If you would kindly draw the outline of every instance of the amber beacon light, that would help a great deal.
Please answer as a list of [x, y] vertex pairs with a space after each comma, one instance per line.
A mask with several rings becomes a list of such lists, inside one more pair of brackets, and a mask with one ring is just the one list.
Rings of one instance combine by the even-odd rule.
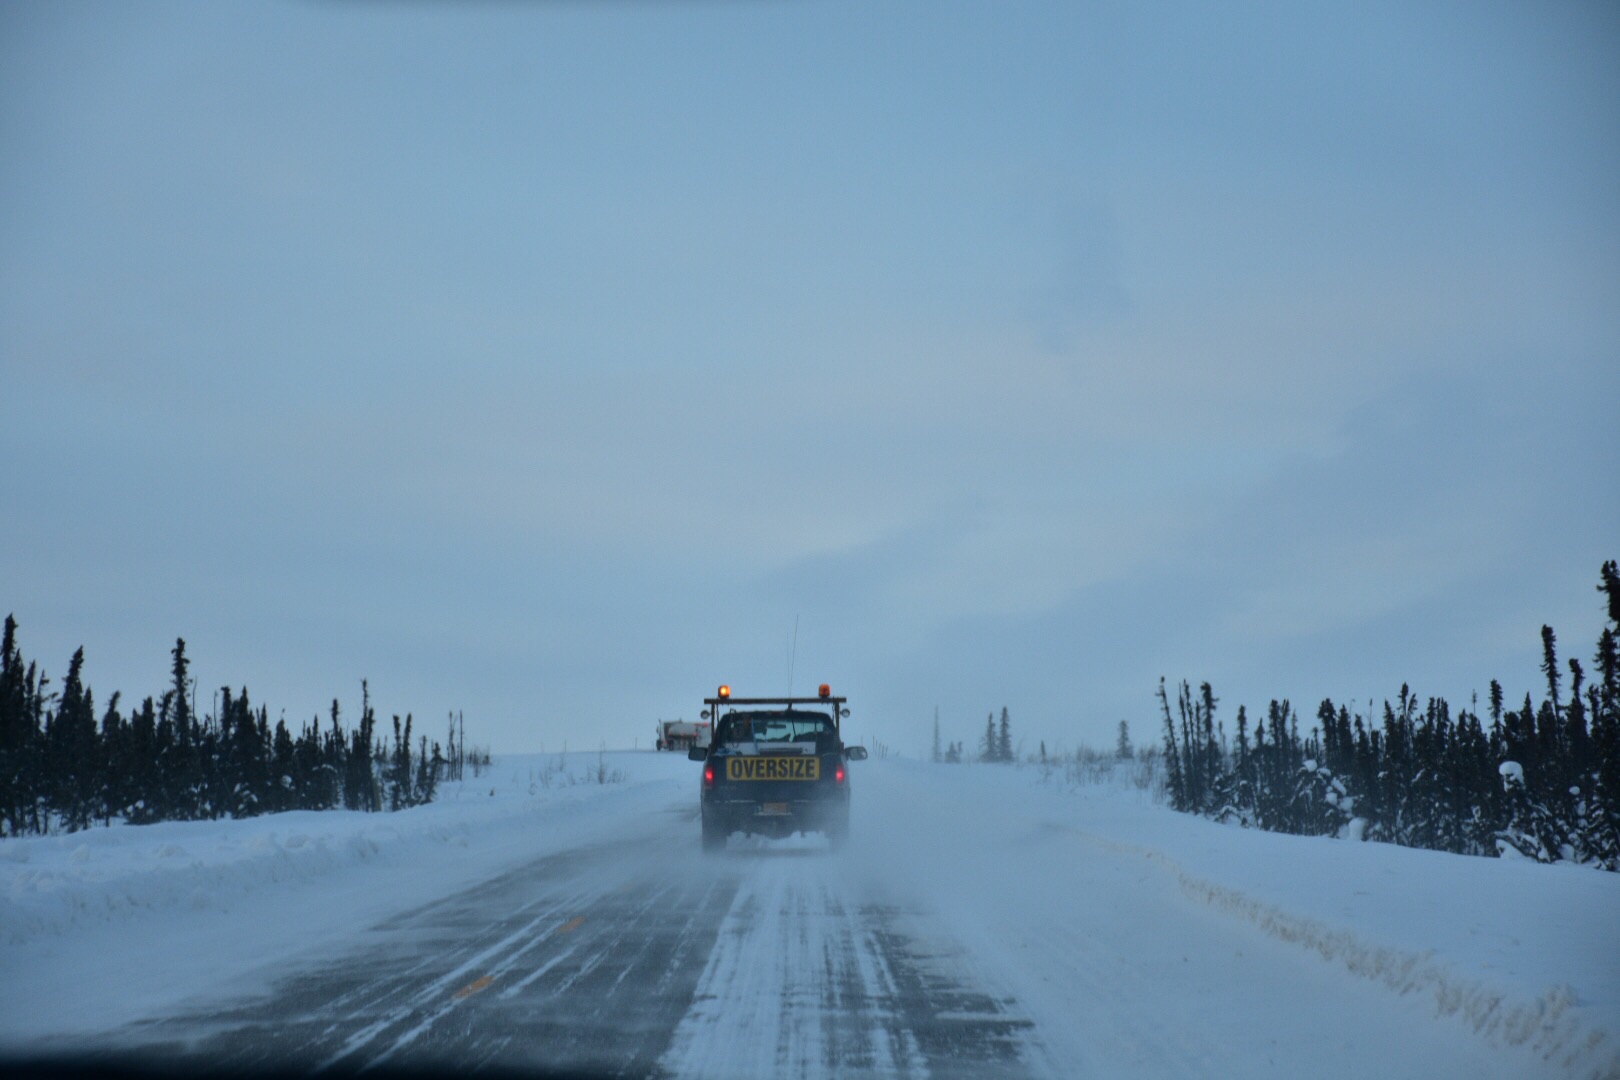
[[824, 683], [819, 685], [818, 692], [819, 697], [825, 699], [831, 696], [829, 684]]
[[717, 696], [722, 699], [728, 699], [731, 695], [731, 690], [729, 685], [721, 684], [718, 689]]

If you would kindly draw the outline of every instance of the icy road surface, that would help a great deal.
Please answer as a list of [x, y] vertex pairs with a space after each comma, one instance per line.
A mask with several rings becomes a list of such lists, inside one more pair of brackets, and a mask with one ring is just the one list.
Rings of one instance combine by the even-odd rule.
[[[792, 1077], [1256, 1076], [1507, 1077], [1613, 1074], [1619, 876], [1250, 833], [1171, 815], [1135, 791], [1065, 794], [1027, 770], [872, 761], [856, 765], [856, 836], [847, 851], [831, 854], [819, 840], [734, 841], [723, 856], [698, 853], [694, 765], [669, 755], [610, 756], [628, 783], [563, 787], [557, 773], [537, 788], [534, 768], [497, 768], [492, 797], [475, 791], [405, 815], [294, 815], [236, 823], [163, 826], [24, 842], [5, 859], [10, 940], [0, 967], [0, 1049], [15, 1054], [195, 1056], [224, 1067], [407, 1064], [580, 1068], [627, 1076]], [[1561, 929], [1535, 931], [1517, 907], [1554, 901], [1566, 915]], [[180, 846], [191, 855], [181, 867], [141, 853]]]

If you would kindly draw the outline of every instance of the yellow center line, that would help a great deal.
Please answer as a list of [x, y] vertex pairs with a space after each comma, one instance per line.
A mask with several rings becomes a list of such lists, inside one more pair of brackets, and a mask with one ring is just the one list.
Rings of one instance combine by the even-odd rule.
[[[454, 995], [455, 999], [459, 1000], [467, 998], [489, 987], [494, 981], [494, 975], [486, 975], [477, 979], [458, 990]], [[570, 933], [578, 929], [585, 921], [585, 916], [578, 916], [555, 928], [554, 933], [559, 934]]]
[[464, 999], [485, 989], [493, 983], [493, 976], [485, 975], [463, 987], [454, 994], [456, 999]]

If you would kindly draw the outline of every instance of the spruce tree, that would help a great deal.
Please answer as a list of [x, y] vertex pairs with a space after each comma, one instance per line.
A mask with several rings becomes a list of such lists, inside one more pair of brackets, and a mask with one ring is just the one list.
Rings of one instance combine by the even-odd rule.
[[1611, 870], [1620, 870], [1620, 643], [1616, 640], [1620, 629], [1620, 577], [1614, 560], [1604, 563], [1599, 589], [1607, 594], [1609, 620], [1611, 624], [1602, 630], [1594, 660], [1598, 682], [1591, 697], [1590, 725], [1596, 769], [1592, 836], [1589, 841], [1597, 858]]
[[1166, 788], [1173, 810], [1186, 811], [1191, 809], [1187, 796], [1185, 781], [1180, 765], [1180, 755], [1176, 735], [1175, 725], [1168, 702], [1165, 680], [1161, 675], [1157, 692], [1163, 718], [1166, 770]]
[[30, 770], [26, 760], [29, 741], [24, 721], [26, 714], [22, 683], [23, 667], [16, 645], [17, 620], [8, 613], [0, 643], [0, 837], [19, 835], [22, 830], [27, 794], [25, 786]]
[[201, 800], [200, 766], [190, 710], [187, 699], [189, 662], [185, 655], [185, 641], [178, 638], [172, 651], [171, 688], [162, 696], [162, 720], [166, 745], [163, 763], [161, 819], [191, 820], [200, 816]]
[[1254, 823], [1254, 786], [1252, 774], [1252, 760], [1248, 743], [1248, 723], [1245, 706], [1239, 705], [1236, 720], [1237, 737], [1236, 746], [1236, 759], [1233, 770], [1233, 802], [1242, 824], [1247, 825]]
[[1620, 646], [1614, 629], [1606, 627], [1602, 632], [1594, 659], [1594, 665], [1599, 674], [1602, 700], [1606, 711], [1612, 711], [1620, 707]]
[[245, 686], [240, 695], [232, 699], [227, 688], [224, 696], [230, 705], [222, 722], [226, 732], [225, 747], [217, 813], [227, 813], [234, 817], [255, 816], [269, 809], [270, 790], [268, 733], [252, 709]]
[[132, 715], [130, 725], [130, 790], [121, 811], [132, 824], [145, 824], [158, 820], [161, 800], [161, 772], [162, 746], [159, 740], [156, 708], [153, 698], [148, 695], [138, 711]]
[[1202, 762], [1203, 753], [1199, 719], [1188, 682], [1183, 680], [1178, 689], [1178, 716], [1181, 734], [1182, 759], [1181, 772], [1189, 806], [1192, 811], [1201, 813], [1207, 810], [1205, 778]]
[[1544, 624], [1541, 629], [1541, 636], [1543, 647], [1543, 662], [1541, 668], [1547, 680], [1548, 686], [1548, 697], [1555, 715], [1560, 707], [1559, 683], [1561, 675], [1556, 656], [1556, 642], [1553, 628]]
[[193, 720], [187, 697], [189, 686], [189, 661], [185, 654], [185, 640], [177, 637], [175, 647], [171, 652], [173, 661], [171, 669], [174, 718], [178, 741], [188, 745], [194, 739]]
[[1571, 772], [1576, 776], [1584, 778], [1591, 769], [1593, 764], [1586, 706], [1582, 698], [1585, 675], [1584, 669], [1577, 658], [1571, 656], [1567, 662], [1571, 676], [1571, 696], [1565, 712], [1564, 723]]
[[435, 794], [439, 768], [444, 762], [438, 742], [433, 744], [431, 760], [428, 753], [427, 736], [421, 736], [418, 764], [418, 770], [415, 787], [415, 798], [419, 804], [430, 803]]
[[1230, 794], [1224, 781], [1223, 750], [1217, 738], [1214, 717], [1218, 700], [1213, 694], [1211, 684], [1206, 681], [1201, 683], [1196, 713], [1199, 718], [1201, 753], [1199, 761], [1200, 783], [1206, 810], [1222, 813], [1229, 810]]
[[93, 699], [82, 683], [84, 652], [81, 646], [72, 656], [54, 717], [49, 725], [47, 768], [50, 779], [50, 798], [68, 832], [87, 828], [97, 812], [93, 802], [97, 780], [95, 761], [97, 746]]
[[279, 719], [273, 734], [270, 774], [271, 807], [275, 812], [301, 808], [299, 796], [304, 787], [301, 776], [294, 743], [284, 719]]
[[130, 772], [128, 729], [118, 708], [122, 693], [115, 691], [111, 696], [102, 720], [97, 757], [98, 773], [96, 799], [104, 825], [110, 826], [114, 815], [123, 817], [127, 801]]
[[1598, 590], [1606, 594], [1608, 618], [1616, 627], [1620, 627], [1620, 567], [1614, 559], [1605, 561], [1601, 568]]

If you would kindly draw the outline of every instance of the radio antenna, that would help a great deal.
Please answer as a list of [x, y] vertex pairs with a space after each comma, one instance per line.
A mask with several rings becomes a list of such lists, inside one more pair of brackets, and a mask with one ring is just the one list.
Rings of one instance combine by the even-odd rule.
[[799, 614], [796, 612], [792, 643], [790, 650], [790, 659], [788, 675], [788, 685], [787, 696], [791, 698], [796, 660], [796, 646], [799, 621]]

